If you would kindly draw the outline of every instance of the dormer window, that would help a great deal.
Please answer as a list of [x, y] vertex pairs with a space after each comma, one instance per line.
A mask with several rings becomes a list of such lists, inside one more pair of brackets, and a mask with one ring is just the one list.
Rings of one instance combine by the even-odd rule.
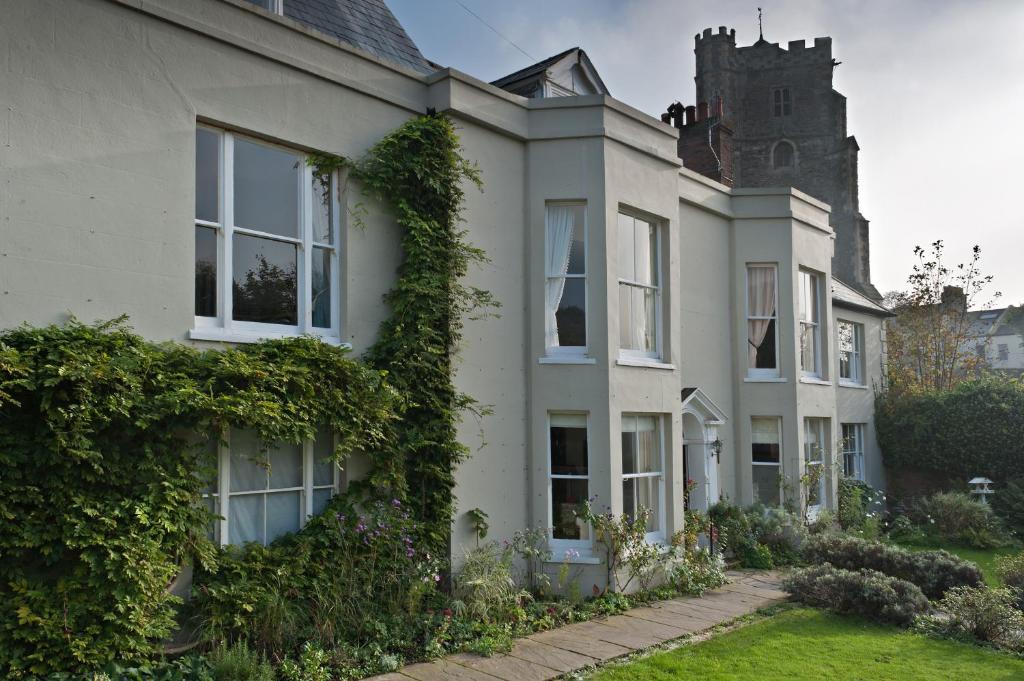
[[774, 117], [790, 116], [792, 112], [791, 99], [789, 88], [776, 88], [773, 93]]
[[246, 0], [249, 2], [268, 11], [276, 14], [283, 15], [283, 6], [284, 0]]

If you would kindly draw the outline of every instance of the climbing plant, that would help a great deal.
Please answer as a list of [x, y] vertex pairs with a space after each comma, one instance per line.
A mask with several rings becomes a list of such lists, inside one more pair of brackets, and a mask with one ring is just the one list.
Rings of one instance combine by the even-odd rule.
[[[462, 414], [483, 412], [473, 398], [458, 391], [454, 384], [453, 359], [462, 334], [464, 316], [498, 307], [492, 294], [462, 282], [471, 264], [486, 261], [485, 252], [469, 244], [460, 219], [466, 183], [482, 187], [478, 170], [463, 157], [453, 122], [445, 116], [430, 113], [411, 120], [378, 142], [361, 161], [351, 162], [339, 157], [318, 156], [312, 161], [318, 173], [345, 167], [370, 197], [390, 207], [403, 231], [402, 241], [403, 257], [396, 283], [386, 297], [392, 315], [382, 324], [378, 339], [364, 358], [370, 365], [387, 371], [392, 385], [410, 401], [392, 452], [404, 461], [407, 484], [402, 492], [428, 530], [427, 542], [437, 551], [445, 549], [453, 510], [454, 468], [468, 451], [457, 439], [457, 427]], [[377, 479], [369, 482], [379, 488]]]

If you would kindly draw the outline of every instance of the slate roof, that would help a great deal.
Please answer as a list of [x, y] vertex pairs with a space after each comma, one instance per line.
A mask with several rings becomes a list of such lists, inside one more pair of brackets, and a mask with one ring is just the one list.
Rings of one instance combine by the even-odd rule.
[[892, 312], [833, 276], [832, 281], [832, 295], [833, 305], [850, 308], [882, 316], [895, 316]]
[[284, 15], [366, 51], [382, 59], [421, 73], [431, 73], [437, 69], [422, 54], [383, 0], [283, 0]]

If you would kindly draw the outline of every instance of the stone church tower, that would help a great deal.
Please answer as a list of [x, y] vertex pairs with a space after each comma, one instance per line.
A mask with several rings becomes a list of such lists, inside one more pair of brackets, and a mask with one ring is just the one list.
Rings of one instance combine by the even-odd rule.
[[792, 186], [832, 206], [831, 224], [836, 234], [833, 275], [875, 299], [882, 298], [870, 281], [868, 221], [859, 213], [857, 143], [854, 137], [847, 135], [846, 98], [833, 89], [832, 78], [837, 62], [832, 58], [831, 38], [816, 38], [812, 47], [803, 40], [790, 41], [786, 49], [761, 38], [752, 46], [737, 47], [734, 31], [721, 26], [715, 34], [710, 27], [695, 37], [697, 107], [674, 104], [662, 118], [680, 128], [679, 152], [685, 166], [736, 187]]

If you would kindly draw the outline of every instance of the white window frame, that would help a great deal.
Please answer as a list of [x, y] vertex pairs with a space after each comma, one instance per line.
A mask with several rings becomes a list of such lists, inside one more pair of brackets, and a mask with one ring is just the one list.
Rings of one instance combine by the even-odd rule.
[[[588, 496], [590, 492], [590, 470], [591, 466], [590, 455], [590, 445], [591, 421], [589, 412], [585, 412], [566, 410], [548, 412], [546, 433], [547, 439], [547, 463], [546, 467], [548, 475], [547, 507], [548, 525], [552, 530], [549, 547], [555, 560], [559, 560], [567, 550], [577, 551], [583, 557], [589, 557], [592, 553], [592, 545], [593, 529], [588, 530], [592, 539], [584, 539], [576, 540], [555, 538], [553, 532], [555, 520], [553, 516], [553, 479], [587, 480]], [[586, 420], [587, 442], [587, 476], [560, 474], [552, 473], [552, 460], [551, 439], [552, 417], [560, 415], [585, 416]]]
[[[812, 505], [808, 502], [809, 517], [816, 517], [817, 513], [827, 505], [827, 483], [829, 472], [828, 462], [830, 449], [828, 440], [830, 429], [829, 419], [825, 417], [804, 417], [804, 465], [806, 469], [812, 466], [823, 466], [823, 471], [819, 479], [818, 499], [819, 503]], [[813, 427], [817, 430], [818, 440], [821, 444], [820, 456], [816, 459], [811, 458], [811, 444], [809, 435]]]
[[[655, 318], [654, 322], [655, 344], [655, 351], [650, 351], [622, 348], [620, 340], [619, 357], [626, 359], [653, 360], [660, 360], [662, 355], [662, 232], [661, 223], [657, 220], [627, 209], [621, 208], [617, 211], [616, 222], [616, 231], [620, 228], [617, 221], [619, 215], [644, 222], [654, 228], [656, 253], [654, 259], [655, 265], [653, 275], [655, 281], [654, 285], [643, 284], [617, 276], [616, 301], [620, 300], [619, 292], [622, 286], [652, 290], [655, 292]], [[617, 315], [621, 321], [621, 312]], [[618, 238], [616, 233], [616, 244]]]
[[[620, 440], [623, 433], [622, 427], [627, 418], [650, 417], [655, 418], [657, 437], [655, 438], [659, 448], [659, 471], [644, 473], [621, 474], [620, 484], [629, 479], [650, 478], [657, 478], [659, 487], [659, 500], [658, 517], [660, 521], [658, 530], [646, 533], [645, 538], [648, 543], [664, 543], [666, 536], [666, 519], [665, 515], [666, 501], [665, 496], [666, 492], [665, 477], [665, 430], [662, 414], [656, 414], [632, 412], [633, 413], [622, 413], [620, 423]], [[625, 513], [624, 505], [621, 512]], [[634, 435], [638, 432], [634, 430]]]
[[[779, 495], [780, 506], [785, 505], [785, 487], [783, 484], [783, 463], [784, 459], [783, 452], [783, 421], [781, 416], [769, 415], [751, 415], [751, 467], [770, 467], [776, 469], [779, 489]], [[779, 442], [779, 463], [761, 462], [753, 461], [754, 432], [753, 423], [755, 419], [773, 420], [776, 422], [776, 426]], [[756, 503], [761, 500], [753, 496], [753, 476], [751, 481], [752, 501]]]
[[[327, 343], [341, 345], [341, 208], [338, 172], [333, 172], [330, 179], [331, 221], [331, 244], [313, 240], [313, 169], [308, 162], [308, 155], [295, 149], [202, 124], [196, 126], [219, 136], [219, 164], [218, 211], [220, 223], [194, 218], [192, 227], [214, 228], [217, 238], [217, 290], [216, 295], [217, 315], [213, 317], [194, 315], [194, 327], [188, 332], [191, 339], [236, 342], [253, 342], [260, 339], [289, 337], [306, 334], [318, 336]], [[299, 237], [295, 238], [234, 226], [234, 142], [236, 138], [260, 145], [285, 151], [298, 157], [301, 165], [298, 175], [300, 204]], [[236, 233], [295, 245], [297, 249], [297, 326], [233, 320], [233, 240]], [[312, 326], [312, 258], [315, 248], [331, 251], [331, 328]]]
[[[837, 347], [837, 372], [840, 384], [859, 386], [864, 384], [863, 350], [864, 336], [864, 324], [838, 318], [836, 331]], [[842, 347], [842, 326], [852, 326], [853, 349], [849, 352], [849, 358], [850, 376], [843, 376], [842, 369], [842, 358], [846, 351]]]
[[[778, 379], [781, 375], [781, 356], [779, 343], [780, 339], [779, 332], [779, 271], [777, 263], [753, 263], [746, 263], [744, 286], [745, 321], [769, 319], [775, 321], [774, 330], [775, 363], [776, 367], [772, 369], [750, 367], [748, 360], [747, 377], [753, 379]], [[775, 273], [775, 308], [773, 316], [754, 316], [750, 314], [749, 303], [749, 277], [750, 269], [756, 267], [771, 267]], [[744, 338], [749, 337], [748, 327], [743, 330]]]
[[[822, 379], [822, 346], [821, 342], [822, 308], [822, 296], [821, 275], [816, 272], [800, 268], [798, 272], [798, 294], [801, 300], [798, 306], [799, 318], [799, 334], [798, 338], [800, 354], [801, 372], [802, 377]], [[803, 368], [803, 341], [805, 327], [810, 327], [810, 336], [813, 343], [814, 367], [810, 370]], [[803, 305], [805, 276], [808, 277], [813, 287], [813, 313], [814, 319], [803, 319]]]
[[[582, 279], [584, 283], [584, 330], [585, 342], [583, 346], [548, 346], [545, 351], [547, 357], [576, 357], [587, 356], [589, 349], [589, 326], [590, 310], [589, 283], [587, 279], [589, 271], [589, 243], [587, 205], [586, 201], [566, 200], [550, 201], [545, 203], [545, 251], [547, 247], [547, 209], [551, 206], [574, 207], [581, 207], [583, 216], [583, 274], [577, 274], [567, 273], [563, 275], [552, 276], [549, 272], [545, 271], [545, 284], [548, 280], [557, 278], [572, 279]], [[550, 322], [545, 313], [545, 331]], [[545, 252], [545, 270], [549, 253]]]
[[[267, 495], [271, 493], [297, 491], [301, 494], [299, 525], [300, 530], [313, 516], [313, 494], [316, 490], [331, 489], [337, 494], [341, 484], [340, 467], [336, 464], [332, 466], [333, 480], [330, 485], [314, 485], [314, 441], [307, 441], [302, 444], [302, 469], [303, 483], [301, 487], [278, 488], [237, 492], [231, 492], [230, 485], [231, 450], [230, 446], [231, 432], [228, 428], [221, 434], [217, 449], [217, 475], [214, 486], [215, 492], [202, 494], [202, 498], [212, 498], [214, 513], [219, 516], [216, 539], [220, 546], [230, 546], [230, 504], [233, 497], [257, 495]], [[332, 450], [337, 444], [337, 437], [332, 435]]]
[[[866, 481], [864, 449], [864, 423], [841, 423], [841, 430], [843, 441], [843, 466], [846, 477], [861, 481]], [[852, 474], [848, 472], [852, 470]]]

